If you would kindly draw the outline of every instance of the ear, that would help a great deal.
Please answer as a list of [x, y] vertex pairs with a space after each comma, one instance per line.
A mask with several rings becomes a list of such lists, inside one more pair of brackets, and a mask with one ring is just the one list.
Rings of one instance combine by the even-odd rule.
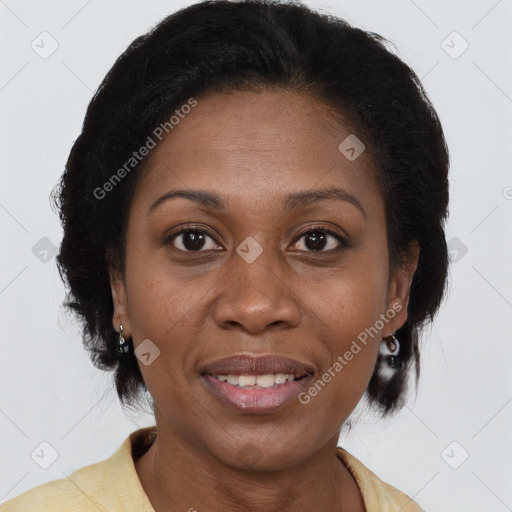
[[409, 245], [407, 249], [401, 253], [403, 261], [393, 272], [390, 283], [388, 297], [388, 308], [397, 311], [395, 315], [389, 322], [386, 329], [383, 333], [383, 337], [387, 337], [403, 326], [407, 319], [407, 310], [410, 294], [411, 283], [418, 264], [420, 250], [417, 241], [413, 241]]
[[110, 270], [110, 283], [114, 309], [113, 312], [113, 316], [112, 320], [114, 329], [119, 333], [119, 326], [123, 325], [123, 331], [125, 336], [130, 337], [131, 335], [131, 328], [128, 311], [126, 289], [123, 277], [117, 270]]

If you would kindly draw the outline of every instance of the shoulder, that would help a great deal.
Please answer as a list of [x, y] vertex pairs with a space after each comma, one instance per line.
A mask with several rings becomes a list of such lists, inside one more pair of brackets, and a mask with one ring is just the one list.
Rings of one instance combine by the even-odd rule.
[[102, 475], [108, 463], [109, 458], [101, 462], [80, 468], [68, 477], [51, 481], [35, 487], [6, 502], [0, 506], [0, 512], [30, 512], [34, 511], [49, 512], [70, 511], [98, 512], [98, 510], [107, 512], [106, 508], [98, 501], [98, 496], [102, 494]]
[[39, 485], [0, 505], [0, 512], [112, 512], [132, 509], [142, 512], [151, 512], [152, 509], [141, 485], [134, 467], [133, 453], [144, 447], [145, 443], [153, 438], [155, 431], [152, 427], [137, 430], [128, 436], [111, 456], [99, 462], [85, 466], [75, 471], [71, 475]]
[[96, 472], [92, 465], [82, 468], [69, 477], [51, 481], [35, 487], [6, 502], [0, 506], [0, 512], [57, 511], [67, 511], [78, 510], [89, 511], [106, 510], [95, 503], [95, 499], [86, 489], [90, 486], [85, 484], [85, 491], [76, 485], [75, 479], [79, 473], [84, 478], [91, 484], [95, 478]]
[[382, 480], [360, 461], [354, 456], [341, 447], [337, 447], [337, 456], [343, 461], [354, 477], [360, 488], [367, 511], [368, 512], [426, 512], [413, 499], [403, 492]]

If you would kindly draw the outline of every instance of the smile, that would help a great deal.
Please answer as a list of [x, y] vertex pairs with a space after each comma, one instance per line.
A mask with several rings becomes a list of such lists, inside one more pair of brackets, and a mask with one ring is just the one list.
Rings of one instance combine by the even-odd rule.
[[293, 375], [281, 374], [251, 375], [220, 375], [216, 376], [205, 374], [201, 377], [208, 390], [225, 404], [239, 411], [255, 414], [276, 412], [298, 399], [299, 394], [307, 388], [313, 377], [312, 373], [300, 377], [294, 377]]

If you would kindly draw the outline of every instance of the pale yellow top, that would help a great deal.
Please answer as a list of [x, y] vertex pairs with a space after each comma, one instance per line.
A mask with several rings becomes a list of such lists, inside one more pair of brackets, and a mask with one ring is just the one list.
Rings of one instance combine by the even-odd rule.
[[[156, 432], [155, 427], [147, 427], [138, 430], [129, 435], [112, 456], [100, 462], [85, 466], [72, 473], [70, 477], [51, 481], [31, 489], [0, 505], [0, 512], [155, 512], [138, 478], [132, 455], [144, 453], [146, 444], [153, 441]], [[353, 475], [361, 490], [367, 512], [425, 512], [405, 494], [381, 480], [357, 459], [339, 446], [336, 453]]]

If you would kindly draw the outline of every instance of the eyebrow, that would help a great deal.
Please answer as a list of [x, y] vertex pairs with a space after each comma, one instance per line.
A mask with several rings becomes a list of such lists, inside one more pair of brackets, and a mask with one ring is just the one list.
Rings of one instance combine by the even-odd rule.
[[[344, 190], [336, 187], [322, 189], [302, 191], [288, 195], [285, 200], [285, 212], [288, 213], [299, 208], [308, 206], [315, 201], [328, 200], [334, 199], [347, 202], [358, 208], [365, 218], [367, 217], [366, 212], [360, 202], [356, 197]], [[220, 196], [214, 193], [201, 190], [172, 190], [162, 196], [153, 203], [150, 208], [148, 214], [149, 214], [162, 204], [167, 201], [174, 198], [184, 198], [195, 202], [208, 208], [223, 211], [227, 209], [226, 203], [222, 200]]]

